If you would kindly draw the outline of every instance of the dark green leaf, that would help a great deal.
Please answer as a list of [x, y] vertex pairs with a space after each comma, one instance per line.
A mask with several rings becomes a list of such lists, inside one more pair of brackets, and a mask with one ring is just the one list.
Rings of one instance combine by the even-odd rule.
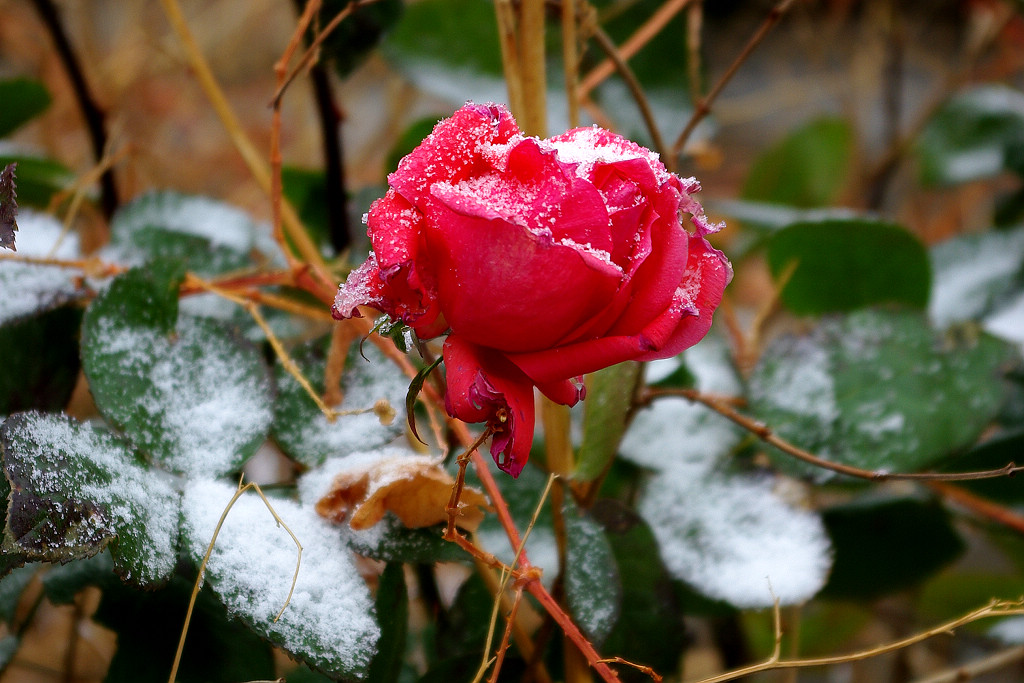
[[[140, 591], [113, 584], [106, 587], [93, 619], [117, 633], [118, 646], [105, 678], [105, 683], [165, 683], [173, 662], [193, 586], [193, 577], [175, 576], [166, 587], [155, 591]], [[270, 680], [275, 678], [274, 660], [269, 644], [228, 614], [208, 585], [200, 591], [191, 619], [176, 680], [182, 683], [235, 683], [239, 681]]]
[[163, 479], [142, 465], [123, 441], [88, 424], [81, 424], [61, 415], [21, 413], [8, 418], [0, 429], [4, 472], [11, 485], [10, 506], [3, 542], [4, 551], [19, 553], [36, 560], [62, 562], [94, 555], [109, 544], [117, 572], [125, 579], [143, 585], [165, 581], [173, 569], [176, 557], [179, 494]]
[[15, 176], [17, 164], [12, 163], [7, 165], [0, 170], [0, 247], [16, 251], [15, 233], [18, 229], [16, 218], [18, 210], [16, 184]]
[[833, 570], [822, 594], [831, 597], [870, 599], [912, 586], [950, 562], [964, 550], [964, 544], [952, 527], [947, 512], [937, 503], [909, 498], [866, 498], [851, 503], [832, 507], [824, 511], [823, 517], [835, 550]]
[[[349, 352], [341, 382], [344, 399], [338, 410], [366, 410], [372, 408], [379, 399], [386, 399], [397, 414], [389, 425], [382, 425], [374, 412], [339, 417], [332, 424], [295, 379], [278, 364], [276, 371], [278, 392], [273, 427], [273, 437], [288, 456], [308, 467], [322, 465], [328, 457], [347, 455], [352, 452], [370, 450], [390, 442], [404, 430], [403, 408], [409, 380], [373, 346], [365, 345], [363, 358], [356, 347]], [[292, 358], [316, 391], [323, 391], [329, 338], [324, 338], [307, 344], [295, 350]]]
[[440, 72], [485, 74], [497, 77], [503, 72], [493, 5], [478, 0], [424, 0], [408, 5], [402, 20], [384, 42], [385, 51], [415, 75], [421, 68], [425, 77], [429, 68], [433, 78], [441, 77], [436, 67], [441, 67]]
[[566, 566], [564, 572], [564, 584], [567, 603], [575, 622], [596, 647], [600, 647], [611, 631], [620, 613], [623, 589], [612, 549], [603, 527], [589, 516], [574, 508], [567, 509], [565, 515], [566, 537]]
[[[1014, 349], [997, 339], [979, 332], [939, 337], [918, 314], [867, 310], [824, 321], [809, 337], [782, 337], [767, 347], [749, 382], [750, 411], [785, 439], [830, 460], [870, 470], [913, 471], [928, 467], [954, 452], [970, 445], [999, 411], [1007, 392], [999, 377], [1015, 356]], [[831, 474], [775, 452], [775, 460], [791, 471], [828, 478]]]
[[625, 362], [587, 375], [586, 380], [587, 397], [584, 406], [584, 423], [583, 440], [577, 456], [576, 468], [573, 474], [573, 480], [586, 481], [593, 480], [602, 474], [616, 454], [626, 428], [627, 420], [632, 404], [631, 400], [642, 371], [641, 363]]
[[741, 195], [743, 199], [783, 204], [806, 208], [824, 206], [836, 202], [848, 177], [852, 154], [853, 132], [849, 124], [842, 119], [822, 118], [811, 122], [793, 132], [778, 144], [761, 155], [752, 165]]
[[81, 308], [66, 306], [34, 316], [0, 324], [0, 357], [7, 368], [16, 368], [16, 371], [0, 372], [0, 415], [32, 409], [57, 412], [66, 406], [78, 377], [80, 365], [77, 337], [82, 315]]
[[452, 562], [465, 560], [467, 556], [464, 551], [453, 543], [444, 540], [441, 531], [434, 527], [411, 529], [402, 524], [393, 514], [386, 514], [382, 520], [370, 530], [363, 532], [352, 531], [347, 527], [342, 527], [342, 534], [345, 538], [347, 546], [354, 552], [362, 556], [377, 560], [391, 563], [432, 564], [438, 562]]
[[797, 314], [816, 314], [850, 310], [883, 303], [899, 303], [921, 308], [927, 305], [931, 280], [928, 256], [923, 244], [913, 235], [898, 225], [874, 221], [851, 220], [794, 224], [773, 234], [768, 241], [768, 262], [775, 280], [788, 276], [780, 295], [782, 302]]
[[[358, 7], [347, 16], [327, 37], [322, 44], [322, 50], [326, 59], [333, 61], [336, 70], [341, 77], [346, 77], [364, 60], [367, 55], [378, 43], [383, 35], [397, 23], [403, 12], [404, 3], [400, 0], [383, 0]], [[322, 29], [335, 18], [339, 12], [354, 3], [350, 0], [327, 0], [322, 4], [317, 25]]]
[[408, 423], [413, 435], [423, 444], [423, 440], [420, 437], [416, 428], [415, 411], [415, 407], [416, 401], [424, 383], [431, 372], [442, 362], [443, 358], [439, 356], [434, 362], [420, 370], [410, 383], [405, 402]]
[[475, 655], [476, 662], [460, 677], [456, 677], [448, 680], [470, 680], [480, 662], [480, 656], [486, 643], [491, 615], [495, 598], [478, 574], [474, 573], [460, 586], [453, 603], [447, 611], [444, 619], [439, 622], [435, 639], [438, 659], [445, 660], [469, 654]]
[[9, 574], [0, 579], [0, 621], [10, 626], [15, 616], [16, 611], [25, 590], [35, 576], [39, 569], [39, 565], [29, 565], [14, 570]]
[[6, 137], [22, 125], [44, 111], [49, 105], [51, 101], [50, 94], [41, 82], [25, 78], [18, 78], [0, 81], [0, 138]]
[[285, 198], [294, 206], [307, 229], [317, 245], [322, 249], [330, 246], [330, 230], [327, 206], [327, 187], [324, 172], [317, 170], [311, 170], [288, 166], [282, 168], [282, 187]]
[[82, 327], [82, 364], [99, 411], [148, 455], [173, 472], [196, 474], [222, 474], [236, 471], [265, 439], [272, 417], [273, 396], [270, 377], [259, 350], [211, 320], [182, 316], [175, 326], [177, 286], [181, 272], [161, 273], [155, 264], [143, 269], [134, 269], [118, 277], [88, 308]]
[[[0, 546], [0, 577], [4, 577], [13, 570], [26, 564], [31, 559], [22, 554], [4, 549]], [[3, 528], [6, 529], [9, 504], [11, 490], [10, 483], [5, 474], [0, 479], [0, 519], [3, 523]]]
[[948, 185], [994, 176], [1007, 169], [1007, 150], [1024, 139], [1024, 94], [1003, 85], [984, 85], [956, 95], [935, 113], [918, 139], [917, 149], [922, 182], [927, 185]]
[[378, 642], [377, 652], [370, 666], [368, 680], [378, 683], [397, 683], [402, 669], [408, 625], [409, 604], [402, 563], [392, 562], [387, 565], [380, 578], [377, 591], [376, 608], [381, 629], [381, 636]]
[[56, 161], [27, 154], [0, 154], [0, 168], [17, 162], [18, 199], [21, 206], [31, 206], [42, 209], [47, 208], [54, 195], [68, 186], [74, 179], [74, 175], [67, 167]]
[[73, 603], [76, 595], [86, 587], [95, 586], [104, 590], [110, 586], [121, 583], [114, 573], [114, 563], [109, 552], [102, 552], [91, 557], [72, 561], [62, 565], [51, 566], [42, 578], [43, 587], [47, 598], [56, 605], [67, 605]]
[[[655, 539], [649, 527], [636, 513], [613, 501], [599, 501], [591, 511], [593, 517], [604, 529], [612, 550], [619, 574], [626, 579], [622, 584], [621, 610], [614, 627], [604, 642], [602, 651], [616, 654], [632, 662], [650, 666], [665, 675], [678, 669], [680, 654], [686, 641], [686, 630], [681, 609], [672, 581], [662, 563]], [[623, 681], [650, 681], [645, 675], [633, 670], [618, 669]]]

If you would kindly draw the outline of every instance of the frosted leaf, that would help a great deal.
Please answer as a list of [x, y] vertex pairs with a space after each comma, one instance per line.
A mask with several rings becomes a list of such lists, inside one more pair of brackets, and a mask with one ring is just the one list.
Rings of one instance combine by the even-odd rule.
[[619, 574], [612, 549], [602, 527], [590, 518], [570, 512], [566, 517], [567, 554], [564, 581], [567, 602], [576, 623], [596, 645], [600, 645], [611, 631], [619, 615], [622, 593]]
[[[78, 284], [81, 270], [55, 266], [26, 263], [0, 256], [0, 289], [4, 294], [0, 299], [0, 325], [13, 320], [52, 309], [79, 298], [84, 294]], [[20, 212], [18, 218], [20, 226], [17, 239], [18, 256], [47, 257], [73, 259], [79, 256], [78, 238], [73, 232], [61, 239], [63, 229], [60, 223], [51, 216], [25, 209]]]
[[188, 474], [222, 474], [236, 470], [264, 439], [272, 418], [272, 391], [268, 373], [256, 349], [209, 320], [181, 317], [174, 335], [169, 337], [154, 327], [135, 325], [104, 310], [100, 315], [91, 310], [83, 327], [83, 360], [90, 387], [103, 414], [126, 433], [137, 446], [172, 471]]
[[[231, 611], [250, 625], [255, 631], [311, 665], [331, 675], [346, 678], [364, 677], [371, 661], [380, 632], [374, 617], [373, 601], [366, 586], [339, 540], [336, 530], [309, 509], [289, 500], [272, 499], [273, 507], [303, 545], [301, 564], [292, 599], [276, 623], [274, 619], [285, 603], [295, 571], [297, 548], [288, 533], [277, 525], [269, 510], [254, 492], [247, 492], [233, 505], [218, 536], [207, 569], [206, 580]], [[220, 517], [235, 490], [230, 484], [202, 480], [193, 482], [184, 493], [182, 535], [188, 551], [197, 563], [206, 551]]]
[[174, 570], [177, 557], [179, 495], [164, 474], [144, 467], [122, 441], [87, 424], [81, 424], [61, 415], [22, 413], [7, 419], [0, 431], [7, 477], [15, 484], [4, 545], [38, 559], [61, 561], [92, 555], [110, 543], [116, 569], [124, 579], [143, 585], [166, 580]]
[[929, 316], [937, 327], [943, 328], [955, 323], [976, 319], [992, 309], [993, 304], [1013, 287], [1015, 278], [1024, 270], [1024, 227], [1009, 231], [993, 231], [981, 234], [957, 237], [936, 245], [930, 251], [933, 273], [932, 297], [929, 306]]
[[1015, 342], [1024, 352], [1024, 292], [1004, 305], [1000, 307], [983, 320], [983, 327], [992, 334], [1009, 341]]
[[[346, 411], [371, 409], [379, 399], [385, 399], [395, 411], [395, 418], [387, 425], [382, 425], [377, 415], [372, 412], [338, 417], [332, 424], [291, 375], [279, 365], [276, 370], [278, 396], [275, 405], [273, 435], [281, 447], [290, 457], [308, 466], [318, 466], [329, 458], [372, 449], [387, 444], [405, 431], [405, 400], [410, 380], [383, 353], [368, 343], [363, 346], [362, 355], [355, 346], [348, 354], [341, 382], [344, 398], [338, 409]], [[293, 359], [316, 390], [323, 391], [328, 340], [322, 339], [304, 346], [293, 353]]]
[[[637, 413], [620, 447], [620, 453], [627, 460], [650, 469], [661, 470], [676, 463], [700, 464], [705, 470], [714, 467], [719, 458], [731, 451], [741, 440], [742, 432], [728, 420], [705, 407], [681, 398], [664, 398], [656, 401]], [[741, 391], [740, 384], [730, 360], [727, 345], [717, 337], [709, 336], [685, 352], [680, 357], [696, 380], [696, 387], [702, 391], [725, 395], [738, 395]], [[667, 365], [654, 369], [657, 373], [670, 374], [675, 368]], [[655, 363], [678, 363], [677, 358]]]
[[664, 470], [649, 480], [638, 508], [655, 534], [665, 566], [675, 576], [709, 597], [728, 602], [739, 608], [771, 607], [776, 596], [783, 604], [796, 604], [808, 600], [824, 585], [831, 563], [830, 544], [820, 517], [814, 513], [789, 507], [772, 492], [771, 480], [745, 476], [723, 477], [693, 465], [678, 465]]

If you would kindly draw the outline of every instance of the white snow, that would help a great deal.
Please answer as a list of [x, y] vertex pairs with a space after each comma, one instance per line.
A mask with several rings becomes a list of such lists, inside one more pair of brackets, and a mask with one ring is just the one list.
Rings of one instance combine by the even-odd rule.
[[836, 400], [834, 383], [830, 371], [829, 352], [821, 345], [812, 339], [804, 337], [795, 337], [784, 342], [794, 347], [779, 355], [787, 357], [800, 357], [801, 363], [784, 362], [769, 377], [770, 386], [762, 387], [757, 381], [751, 380], [750, 394], [794, 414], [812, 416], [822, 423], [828, 423], [840, 417]]
[[649, 523], [658, 541], [662, 559], [670, 573], [709, 597], [726, 601], [740, 608], [770, 607], [776, 597], [783, 604], [796, 604], [808, 600], [824, 585], [831, 563], [830, 544], [821, 519], [814, 513], [789, 507], [772, 492], [771, 480], [745, 476], [724, 477], [703, 470], [702, 465], [682, 464], [666, 468], [649, 481], [639, 506], [639, 511]]
[[983, 320], [983, 327], [992, 334], [1012, 342], [1016, 342], [1024, 352], [1024, 292], [994, 312]]
[[[242, 617], [258, 632], [322, 669], [353, 678], [368, 666], [379, 634], [369, 590], [359, 575], [335, 528], [318, 517], [312, 509], [287, 500], [271, 499], [272, 506], [302, 544], [301, 564], [291, 601], [277, 622], [273, 620], [286, 601], [295, 571], [297, 548], [287, 532], [277, 525], [269, 510], [254, 491], [248, 491], [233, 505], [218, 536], [208, 566], [206, 579], [232, 612]], [[191, 484], [184, 494], [183, 538], [193, 557], [201, 558], [213, 536], [217, 522], [236, 489], [232, 485], [202, 479]]]
[[48, 257], [63, 259], [76, 259], [79, 255], [79, 245], [77, 235], [72, 232], [61, 238], [63, 227], [54, 217], [27, 209], [21, 209], [17, 218], [19, 229], [15, 234], [17, 253], [0, 250], [0, 284], [5, 295], [0, 298], [0, 324], [50, 307], [73, 297], [78, 290], [76, 279], [82, 275], [80, 269], [27, 263], [16, 261], [17, 256]]

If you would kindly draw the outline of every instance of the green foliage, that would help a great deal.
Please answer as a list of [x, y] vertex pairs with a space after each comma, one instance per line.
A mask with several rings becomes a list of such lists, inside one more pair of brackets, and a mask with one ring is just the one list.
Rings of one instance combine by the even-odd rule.
[[43, 84], [35, 80], [24, 78], [16, 78], [0, 81], [0, 100], [3, 104], [0, 108], [0, 138], [8, 136], [18, 128], [44, 111], [51, 102], [51, 96]]
[[381, 637], [378, 643], [377, 653], [370, 665], [368, 679], [375, 682], [386, 683], [397, 683], [401, 671], [405, 651], [409, 612], [409, 598], [405, 583], [404, 571], [401, 563], [389, 563], [381, 576], [378, 588], [376, 607], [381, 629]]
[[417, 66], [432, 65], [443, 67], [440, 77], [444, 77], [443, 71], [499, 76], [503, 73], [493, 6], [482, 0], [425, 0], [408, 5], [403, 19], [384, 42], [385, 51], [405, 68], [414, 70]]
[[564, 577], [565, 593], [570, 612], [581, 629], [596, 646], [600, 646], [608, 636], [615, 624], [622, 609], [622, 578], [619, 574], [612, 548], [602, 526], [588, 515], [577, 509], [572, 508], [565, 510], [566, 544], [566, 565]]
[[852, 156], [853, 131], [848, 123], [840, 119], [824, 118], [813, 121], [794, 131], [779, 143], [765, 152], [752, 164], [741, 194], [743, 199], [789, 205], [805, 208], [825, 206], [837, 200], [848, 178]]
[[73, 182], [74, 176], [68, 168], [59, 162], [25, 153], [13, 153], [6, 151], [0, 154], [0, 168], [17, 163], [17, 187], [19, 204], [43, 209], [47, 207], [55, 194]]
[[576, 468], [573, 474], [574, 480], [589, 481], [595, 479], [605, 471], [617, 452], [619, 444], [626, 429], [631, 400], [643, 367], [637, 362], [625, 362], [588, 375], [586, 382], [587, 399], [584, 405], [584, 429], [583, 440], [577, 456]]
[[[931, 330], [920, 314], [866, 310], [826, 320], [808, 336], [779, 338], [768, 347], [750, 379], [750, 410], [787, 440], [831, 460], [869, 470], [914, 471], [933, 466], [956, 451], [970, 445], [998, 412], [1007, 394], [999, 376], [1013, 361], [1014, 351], [998, 339], [978, 333], [941, 337]], [[777, 462], [791, 471], [821, 478], [828, 475], [781, 455]]]
[[[66, 406], [77, 380], [80, 364], [76, 338], [82, 316], [81, 310], [73, 306], [63, 306], [33, 316], [0, 323], [0, 356], [7, 368], [18, 368], [17, 372], [12, 371], [0, 373], [0, 415], [32, 409], [57, 411]], [[6, 280], [1, 274], [0, 281]]]
[[[327, 37], [322, 44], [323, 57], [332, 62], [340, 77], [346, 77], [362, 62], [381, 39], [383, 35], [394, 27], [403, 13], [404, 3], [400, 0], [383, 0], [358, 7], [351, 12]], [[316, 27], [323, 28], [328, 24], [341, 12], [353, 4], [352, 0], [325, 0], [319, 13]]]
[[901, 226], [877, 221], [858, 220], [795, 223], [772, 234], [768, 241], [767, 258], [773, 276], [777, 281], [786, 277], [779, 296], [786, 307], [797, 314], [816, 314], [845, 311], [886, 303], [898, 303], [922, 309], [928, 302], [931, 278], [927, 252], [919, 240]]
[[832, 597], [872, 599], [891, 592], [911, 587], [955, 559], [964, 549], [963, 541], [952, 527], [949, 514], [937, 503], [910, 498], [880, 498], [866, 496], [847, 504], [834, 506], [825, 510], [823, 517], [835, 550], [835, 562], [823, 594]]

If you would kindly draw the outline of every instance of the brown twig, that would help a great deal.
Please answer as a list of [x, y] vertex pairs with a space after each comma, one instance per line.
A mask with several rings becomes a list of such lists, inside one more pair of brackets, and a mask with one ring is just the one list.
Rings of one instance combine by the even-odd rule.
[[1021, 662], [1024, 658], [1024, 645], [1016, 645], [983, 658], [918, 679], [912, 683], [963, 683], [974, 679], [984, 674]]
[[[68, 75], [80, 109], [85, 120], [94, 157], [98, 163], [104, 158], [107, 146], [107, 134], [105, 129], [104, 114], [93, 98], [85, 78], [83, 70], [65, 31], [57, 8], [51, 0], [31, 0], [51, 36], [56, 50], [63, 66]], [[109, 220], [119, 205], [118, 193], [112, 167], [106, 167], [100, 177], [101, 206], [105, 217]]]
[[576, 12], [576, 0], [561, 0], [561, 26], [563, 63], [568, 110], [569, 128], [575, 128], [579, 126], [580, 116], [580, 93], [577, 19]]
[[928, 486], [945, 498], [979, 516], [984, 517], [1009, 528], [1024, 535], [1024, 516], [986, 499], [976, 495], [960, 487], [944, 482], [930, 482]]
[[771, 30], [780, 20], [795, 0], [782, 0], [774, 6], [760, 26], [741, 51], [737, 57], [707, 95], [695, 103], [695, 111], [676, 140], [671, 150], [671, 157], [676, 158], [682, 151], [688, 139], [700, 121], [710, 113], [712, 104], [740, 67]]
[[954, 473], [898, 473], [868, 470], [826, 460], [777, 436], [769, 426], [739, 412], [723, 399], [686, 388], [648, 388], [640, 399], [643, 404], [659, 398], [674, 396], [702, 404], [747, 430], [764, 442], [803, 462], [844, 475], [872, 481], [895, 481], [944, 482], [989, 479], [1013, 475], [1024, 470], [1024, 466], [1018, 466], [1011, 462], [1000, 468], [992, 470]]

